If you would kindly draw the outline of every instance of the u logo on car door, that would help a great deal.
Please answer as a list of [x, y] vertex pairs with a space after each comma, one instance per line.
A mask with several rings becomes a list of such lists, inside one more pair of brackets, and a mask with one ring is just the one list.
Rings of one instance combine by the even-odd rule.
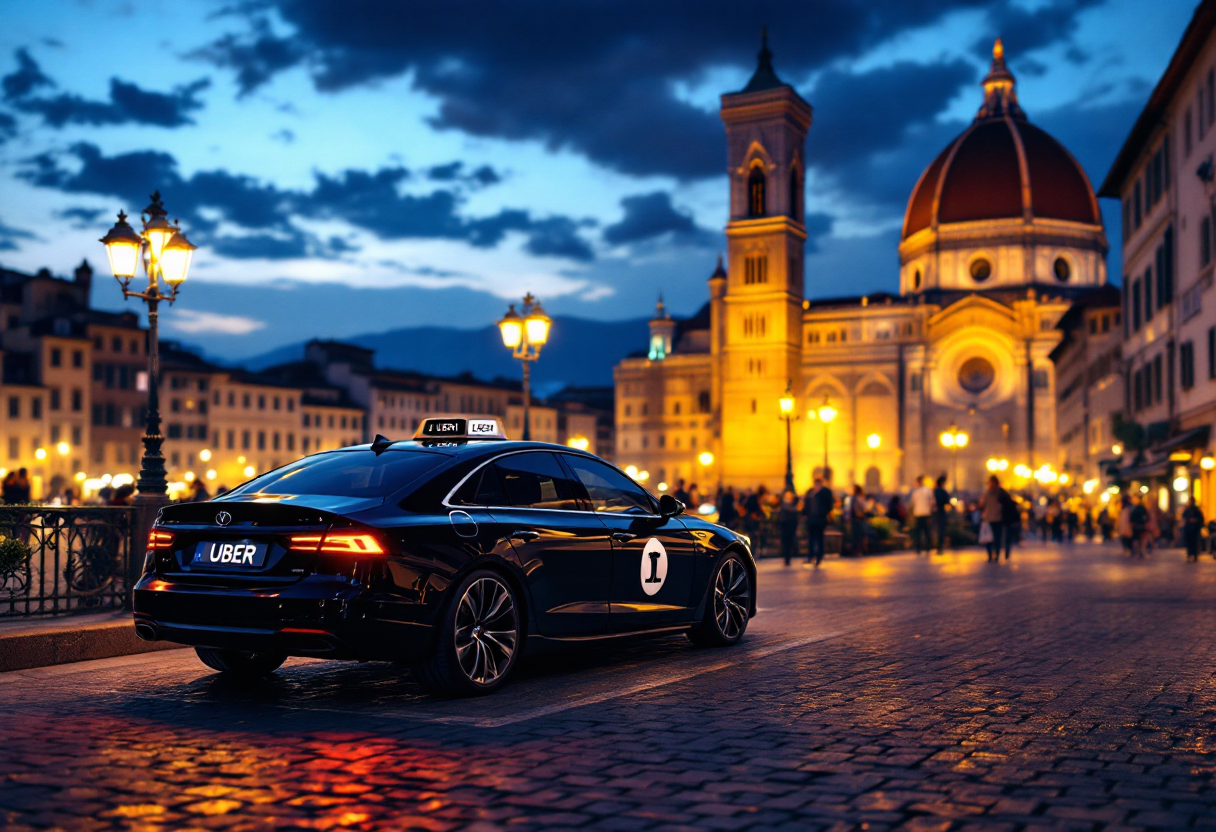
[[647, 596], [653, 596], [661, 589], [665, 580], [668, 568], [668, 560], [666, 551], [660, 541], [656, 538], [650, 538], [647, 542], [642, 553], [640, 573], [641, 586]]

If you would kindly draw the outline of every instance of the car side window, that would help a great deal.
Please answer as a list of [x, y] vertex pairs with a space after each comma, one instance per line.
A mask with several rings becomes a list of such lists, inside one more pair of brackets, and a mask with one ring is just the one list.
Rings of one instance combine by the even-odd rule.
[[504, 506], [509, 505], [502, 487], [501, 477], [494, 463], [489, 463], [473, 474], [464, 484], [453, 497], [452, 504], [468, 506]]
[[575, 496], [575, 489], [553, 454], [548, 452], [528, 452], [506, 456], [495, 463], [501, 479], [503, 490], [510, 506], [520, 507], [565, 510], [578, 510], [580, 506]]
[[563, 457], [585, 488], [594, 510], [601, 512], [622, 513], [641, 513], [652, 514], [655, 510], [653, 503], [645, 491], [612, 467], [598, 461], [584, 457], [567, 454]]

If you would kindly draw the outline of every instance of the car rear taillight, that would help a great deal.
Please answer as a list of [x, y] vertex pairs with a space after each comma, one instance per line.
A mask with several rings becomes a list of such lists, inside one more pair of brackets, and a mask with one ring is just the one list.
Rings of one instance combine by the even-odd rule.
[[376, 555], [385, 554], [385, 549], [374, 535], [358, 533], [329, 533], [322, 535], [318, 534], [291, 536], [289, 550], [315, 552], [354, 555]]
[[147, 550], [164, 550], [172, 548], [174, 537], [173, 533], [163, 531], [153, 528], [149, 534], [147, 545]]

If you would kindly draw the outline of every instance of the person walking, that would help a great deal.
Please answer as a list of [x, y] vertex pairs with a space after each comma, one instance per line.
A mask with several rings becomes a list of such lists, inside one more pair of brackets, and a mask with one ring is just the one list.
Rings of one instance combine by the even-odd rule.
[[807, 562], [819, 567], [824, 555], [824, 540], [826, 527], [835, 503], [835, 499], [831, 489], [827, 487], [822, 477], [815, 476], [813, 486], [804, 497], [802, 509], [806, 519], [808, 542]]
[[927, 555], [932, 553], [932, 542], [930, 532], [930, 520], [936, 507], [936, 502], [933, 489], [929, 487], [927, 477], [921, 476], [917, 478], [918, 486], [910, 493], [909, 500], [913, 524], [912, 535], [918, 557], [922, 552]]
[[944, 554], [947, 537], [947, 528], [948, 512], [951, 507], [951, 497], [949, 492], [946, 488], [946, 478], [944, 474], [938, 477], [933, 493], [935, 499], [937, 514], [936, 518], [938, 554]]
[[854, 555], [860, 555], [865, 554], [866, 546], [865, 526], [867, 525], [866, 496], [861, 485], [855, 483], [850, 501], [849, 510], [850, 529], [852, 550]]
[[690, 506], [690, 498], [689, 493], [685, 487], [685, 480], [681, 478], [676, 480], [675, 487], [672, 496], [686, 506]]
[[724, 527], [734, 530], [738, 519], [735, 497], [732, 486], [727, 486], [720, 494], [718, 501], [718, 522]]
[[1151, 518], [1149, 511], [1142, 501], [1133, 496], [1131, 508], [1129, 514], [1132, 536], [1131, 552], [1133, 557], [1143, 559], [1145, 544]]
[[1186, 548], [1187, 562], [1193, 560], [1198, 563], [1200, 544], [1200, 539], [1205, 520], [1203, 513], [1192, 500], [1182, 512], [1182, 534]]
[[1011, 494], [1002, 486], [999, 493], [1002, 510], [1001, 529], [1004, 546], [1004, 553], [1006, 562], [1010, 559], [1011, 548], [1014, 543], [1020, 542], [1022, 526], [1021, 508]]
[[987, 546], [988, 562], [999, 562], [1003, 538], [1002, 530], [1004, 516], [999, 479], [993, 475], [989, 477], [987, 487], [979, 502], [981, 514], [981, 525], [978, 539]]
[[780, 532], [782, 556], [785, 566], [789, 566], [793, 557], [797, 554], [797, 533], [799, 521], [799, 503], [797, 495], [793, 490], [786, 489], [782, 494], [778, 508], [778, 520]]

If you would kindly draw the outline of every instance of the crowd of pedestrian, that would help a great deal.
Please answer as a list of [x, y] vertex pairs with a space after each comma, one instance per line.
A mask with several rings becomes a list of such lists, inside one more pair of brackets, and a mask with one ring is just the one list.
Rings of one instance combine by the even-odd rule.
[[[1106, 542], [1118, 537], [1128, 558], [1142, 558], [1161, 546], [1183, 545], [1189, 560], [1197, 560], [1207, 540], [1216, 540], [1216, 521], [1209, 527], [1200, 508], [1192, 503], [1183, 506], [1176, 519], [1144, 495], [1125, 493], [1092, 504], [1077, 496], [1016, 494], [1004, 487], [994, 474], [976, 499], [958, 499], [948, 491], [946, 477], [919, 477], [907, 496], [869, 494], [859, 485], [837, 493], [818, 475], [805, 495], [789, 490], [772, 494], [763, 486], [746, 491], [727, 487], [705, 497], [717, 511], [719, 523], [748, 535], [756, 552], [766, 551], [775, 543], [786, 565], [798, 557], [816, 565], [822, 562], [829, 528], [840, 534], [842, 554], [868, 554], [881, 545], [880, 527], [905, 535], [918, 556], [976, 544], [986, 549], [989, 562], [1009, 561], [1014, 548], [1026, 537], [1067, 544], [1080, 538]], [[696, 490], [695, 485], [685, 492], [681, 481], [675, 494], [679, 498]], [[693, 506], [701, 505], [702, 495], [697, 491]], [[805, 538], [805, 552], [799, 550]]]

